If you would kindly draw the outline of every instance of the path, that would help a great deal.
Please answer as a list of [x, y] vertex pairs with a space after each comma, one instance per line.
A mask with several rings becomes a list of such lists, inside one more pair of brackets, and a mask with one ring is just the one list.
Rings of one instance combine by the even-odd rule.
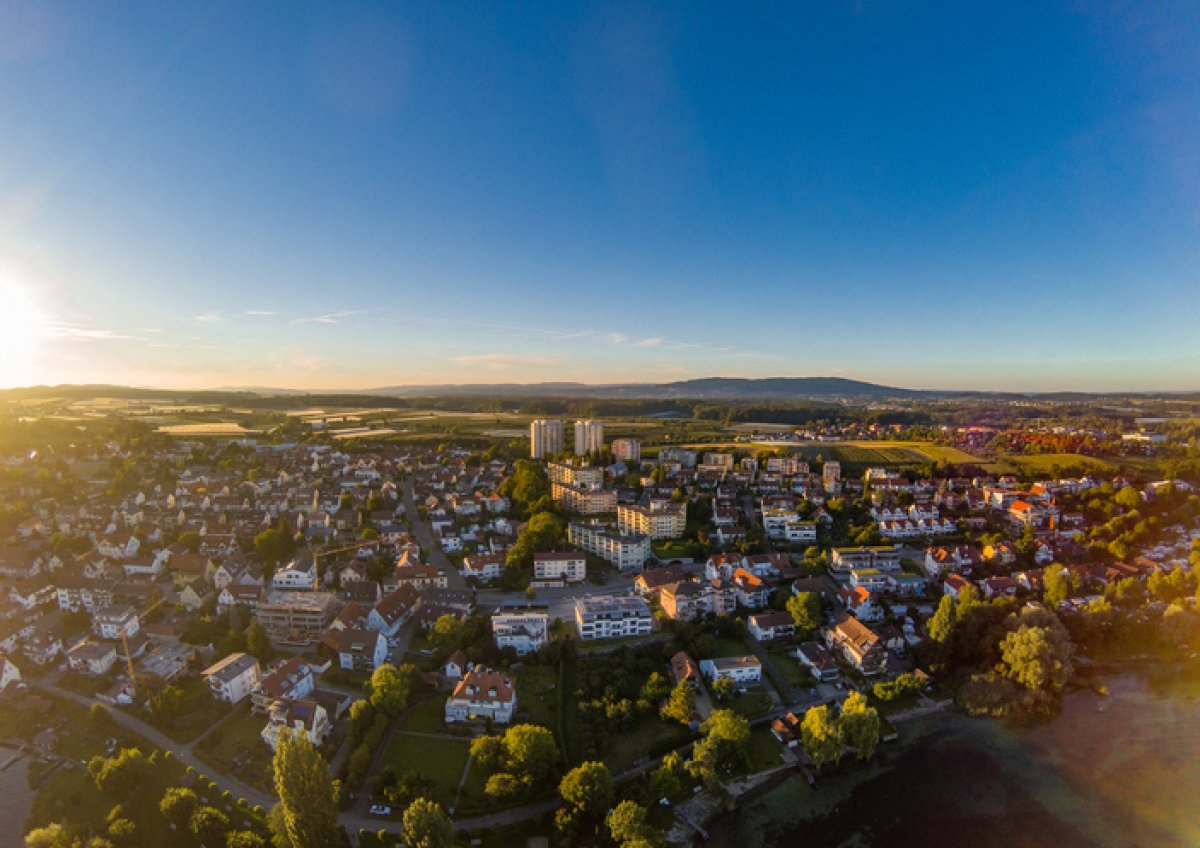
[[[113, 721], [128, 730], [143, 737], [150, 743], [164, 751], [171, 751], [179, 761], [213, 780], [222, 791], [229, 790], [234, 797], [243, 797], [252, 805], [261, 805], [265, 809], [271, 807], [276, 801], [275, 797], [251, 787], [229, 776], [219, 772], [197, 758], [192, 750], [197, 740], [181, 745], [145, 722], [121, 710], [111, 710]], [[99, 702], [58, 687], [43, 681], [29, 681], [30, 686], [87, 708]]]

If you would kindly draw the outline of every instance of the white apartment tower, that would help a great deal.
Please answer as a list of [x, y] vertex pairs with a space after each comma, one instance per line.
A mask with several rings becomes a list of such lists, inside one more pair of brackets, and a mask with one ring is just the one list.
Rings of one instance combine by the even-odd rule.
[[828, 485], [839, 481], [841, 472], [840, 465], [838, 461], [829, 460], [824, 463], [822, 471], [823, 482]]
[[614, 439], [612, 443], [612, 450], [614, 458], [617, 462], [629, 463], [630, 462], [640, 462], [640, 443], [638, 440], [629, 438], [623, 438], [619, 439]]
[[562, 453], [564, 441], [564, 426], [562, 420], [544, 419], [535, 419], [530, 426], [531, 450], [531, 458], [538, 459]]
[[604, 448], [603, 422], [595, 420], [579, 420], [574, 423], [574, 451], [576, 455], [583, 456], [599, 452]]

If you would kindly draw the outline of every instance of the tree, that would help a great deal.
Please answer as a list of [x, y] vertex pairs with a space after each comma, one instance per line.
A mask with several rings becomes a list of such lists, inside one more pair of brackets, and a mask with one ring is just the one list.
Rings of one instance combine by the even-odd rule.
[[879, 743], [881, 722], [878, 712], [874, 707], [870, 707], [865, 696], [858, 692], [852, 692], [843, 703], [840, 721], [840, 734], [845, 743], [855, 750], [859, 759], [868, 760], [873, 754]]
[[280, 820], [287, 843], [283, 848], [335, 848], [340, 844], [336, 800], [327, 764], [305, 734], [294, 734], [286, 730], [280, 733], [273, 763], [275, 792], [280, 799]]
[[802, 746], [815, 767], [820, 770], [826, 763], [836, 762], [840, 759], [843, 751], [842, 728], [826, 704], [808, 709], [801, 723]]
[[606, 818], [606, 823], [613, 840], [624, 848], [636, 846], [657, 844], [661, 839], [661, 834], [647, 822], [648, 813], [646, 809], [632, 800], [625, 800], [612, 809]]
[[253, 831], [247, 830], [233, 831], [228, 834], [226, 840], [226, 848], [268, 848], [268, 843], [263, 837]]
[[192, 789], [171, 787], [167, 789], [159, 805], [160, 810], [167, 819], [174, 825], [177, 830], [183, 830], [187, 828], [191, 820], [192, 815], [200, 805], [199, 797]]
[[694, 745], [691, 764], [689, 768], [696, 777], [711, 785], [722, 775], [730, 773], [734, 767], [745, 762], [747, 744], [750, 734], [750, 727], [746, 719], [727, 709], [715, 710], [701, 727], [705, 736]]
[[369, 692], [370, 703], [378, 710], [393, 718], [397, 717], [407, 705], [420, 680], [419, 671], [412, 664], [404, 664], [398, 668], [390, 663], [384, 663], [373, 672], [367, 687]]
[[504, 768], [507, 760], [507, 750], [503, 740], [500, 736], [485, 735], [475, 738], [470, 747], [470, 754], [473, 760], [487, 772], [493, 772]]
[[251, 621], [245, 632], [247, 652], [264, 663], [273, 658], [274, 650], [270, 639], [265, 629], [259, 621], [256, 619]]
[[173, 685], [168, 685], [161, 690], [150, 695], [148, 699], [148, 707], [155, 721], [167, 727], [173, 726], [175, 721], [185, 710], [187, 705], [185, 693], [180, 687]]
[[191, 819], [189, 827], [200, 843], [208, 848], [217, 848], [224, 844], [230, 825], [229, 818], [219, 810], [210, 806], [203, 806], [196, 810]]
[[791, 596], [787, 601], [786, 609], [791, 615], [796, 627], [804, 637], [808, 637], [821, 626], [821, 608], [820, 597], [814, 592], [801, 592]]
[[405, 845], [409, 848], [453, 848], [453, 826], [449, 817], [437, 803], [423, 798], [418, 798], [410, 804], [403, 814], [403, 831]]
[[509, 766], [517, 775], [526, 777], [533, 783], [539, 783], [552, 775], [558, 760], [558, 751], [553, 735], [547, 728], [528, 724], [519, 724], [509, 728], [504, 735], [504, 740]]
[[145, 757], [139, 749], [135, 748], [122, 749], [114, 758], [94, 757], [88, 764], [88, 770], [100, 791], [111, 794], [119, 793], [127, 794], [136, 789], [148, 775], [149, 767]]
[[1062, 566], [1058, 564], [1052, 564], [1044, 571], [1043, 582], [1043, 598], [1046, 604], [1052, 608], [1056, 608], [1064, 601], [1071, 598], [1077, 588], [1077, 580], [1073, 580], [1071, 574]]
[[32, 830], [26, 835], [24, 840], [25, 848], [80, 848], [81, 844], [79, 839], [59, 823], [52, 824]]
[[657, 704], [667, 698], [671, 691], [670, 685], [666, 677], [660, 672], [656, 671], [651, 673], [643, 685], [640, 692], [640, 699], [652, 706]]
[[1056, 629], [1051, 627], [1023, 624], [1015, 630], [1008, 633], [1001, 642], [1002, 674], [1029, 690], [1043, 692], [1060, 690], [1070, 678], [1073, 672], [1071, 660], [1073, 647], [1061, 625]]
[[671, 752], [664, 757], [660, 766], [651, 773], [646, 797], [655, 802], [665, 798], [669, 800], [680, 795], [683, 790], [683, 780], [686, 775], [686, 769], [679, 754], [675, 752]]
[[934, 642], [944, 645], [948, 643], [952, 635], [957, 619], [957, 613], [954, 598], [947, 594], [942, 596], [934, 616], [929, 620], [928, 630], [929, 636]]
[[271, 565], [275, 565], [290, 558], [295, 550], [296, 546], [294, 538], [287, 530], [281, 527], [276, 527], [264, 531], [255, 536], [253, 543], [256, 556], [261, 560]]
[[529, 789], [531, 784], [528, 779], [506, 772], [499, 772], [489, 777], [485, 786], [485, 793], [489, 796], [501, 800], [512, 800], [523, 796]]
[[573, 769], [566, 774], [560, 783], [559, 788], [560, 795], [575, 811], [589, 818], [599, 819], [612, 804], [614, 789], [613, 780], [608, 768], [602, 762], [588, 761]]
[[1119, 490], [1113, 497], [1114, 502], [1128, 510], [1136, 510], [1143, 505], [1142, 495], [1132, 485], [1126, 485]]
[[724, 703], [731, 699], [736, 692], [736, 684], [731, 678], [723, 677], [713, 681], [710, 687], [715, 698], [720, 702]]
[[452, 650], [456, 647], [462, 635], [463, 629], [457, 616], [451, 613], [447, 613], [438, 617], [434, 624], [432, 632], [432, 639], [439, 647]]
[[673, 720], [685, 725], [690, 725], [694, 713], [695, 703], [695, 694], [691, 686], [685, 681], [680, 681], [671, 692], [667, 702], [661, 710], [661, 714], [664, 719]]
[[184, 548], [190, 553], [194, 554], [198, 552], [202, 540], [200, 534], [195, 531], [186, 531], [178, 537], [177, 543]]

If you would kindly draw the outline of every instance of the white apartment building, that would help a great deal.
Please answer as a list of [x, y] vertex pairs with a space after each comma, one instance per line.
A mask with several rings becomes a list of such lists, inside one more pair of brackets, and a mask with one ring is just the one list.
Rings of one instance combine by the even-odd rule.
[[686, 526], [687, 505], [666, 500], [653, 500], [648, 507], [625, 505], [617, 505], [618, 530], [623, 533], [631, 533], [647, 535], [653, 540], [679, 538], [683, 536]]
[[252, 693], [260, 678], [260, 666], [257, 658], [245, 653], [233, 653], [203, 671], [202, 676], [208, 684], [210, 693], [214, 698], [237, 704]]
[[755, 656], [743, 656], [741, 657], [726, 657], [701, 660], [699, 664], [701, 672], [705, 678], [711, 681], [724, 678], [728, 678], [741, 685], [757, 683], [762, 679], [762, 666]]
[[498, 649], [512, 647], [518, 655], [525, 655], [536, 651], [546, 643], [548, 634], [548, 613], [543, 610], [518, 608], [498, 611], [491, 619], [494, 641]]
[[586, 554], [580, 551], [536, 553], [534, 557], [534, 580], [561, 580], [569, 582], [580, 582], [586, 578]]
[[822, 482], [827, 486], [840, 480], [841, 476], [841, 471], [840, 462], [831, 460], [825, 462], [822, 468]]
[[596, 487], [581, 487], [558, 482], [551, 482], [551, 495], [554, 501], [564, 507], [567, 511], [583, 515], [599, 515], [613, 512], [617, 507], [617, 494], [615, 490]]
[[462, 572], [464, 577], [472, 577], [486, 583], [500, 578], [504, 565], [504, 556], [500, 554], [472, 554], [464, 558]]
[[530, 423], [531, 458], [538, 459], [562, 453], [564, 442], [564, 426], [562, 420], [548, 419], [536, 419]]
[[618, 439], [614, 439], [612, 443], [612, 451], [615, 461], [623, 463], [640, 462], [640, 443], [637, 439], [623, 438]]
[[294, 559], [285, 566], [276, 571], [272, 578], [272, 588], [277, 590], [290, 591], [310, 591], [316, 588], [317, 582], [317, 568], [315, 558], [312, 551], [306, 549], [297, 553]]
[[571, 522], [568, 527], [568, 540], [573, 544], [612, 563], [622, 571], [640, 571], [652, 553], [650, 536], [643, 534], [622, 534], [607, 526], [596, 523]]
[[574, 425], [574, 452], [580, 456], [584, 456], [602, 451], [604, 442], [604, 429], [603, 422], [596, 420], [577, 420]]
[[99, 609], [93, 614], [93, 630], [100, 638], [112, 640], [131, 637], [139, 632], [139, 617], [132, 606], [110, 606]]
[[651, 632], [653, 619], [650, 608], [642, 598], [635, 596], [586, 596], [575, 600], [575, 615], [579, 639], [584, 640], [614, 638], [647, 634]]
[[547, 475], [550, 482], [574, 487], [594, 489], [602, 487], [605, 481], [605, 471], [603, 467], [589, 465], [566, 463], [549, 463], [547, 467]]

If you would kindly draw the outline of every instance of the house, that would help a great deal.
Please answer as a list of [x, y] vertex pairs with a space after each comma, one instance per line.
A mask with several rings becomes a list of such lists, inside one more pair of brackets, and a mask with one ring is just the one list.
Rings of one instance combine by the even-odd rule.
[[742, 686], [758, 683], [762, 676], [762, 664], [755, 656], [750, 656], [713, 658], [701, 660], [699, 666], [702, 674], [710, 681], [727, 678]]
[[737, 594], [732, 584], [720, 580], [702, 581], [688, 580], [663, 586], [658, 594], [660, 604], [664, 612], [669, 618], [679, 621], [690, 621], [705, 615], [722, 615], [735, 612], [737, 603]]
[[9, 690], [9, 687], [17, 688], [23, 685], [19, 669], [11, 660], [4, 656], [0, 655], [0, 694], [4, 693]]
[[401, 586], [380, 600], [371, 610], [366, 623], [370, 629], [375, 630], [387, 637], [394, 636], [399, 630], [413, 615], [421, 604], [421, 596], [409, 586]]
[[780, 611], [774, 611], [751, 615], [748, 620], [748, 631], [757, 641], [767, 641], [794, 635], [796, 629], [794, 621], [789, 613]]
[[333, 730], [326, 709], [316, 701], [301, 699], [281, 699], [273, 702], [268, 709], [268, 720], [261, 733], [262, 740], [273, 750], [277, 747], [280, 733], [286, 730], [296, 734], [304, 734], [314, 746], [320, 746]]
[[1016, 595], [1020, 585], [1010, 577], [1002, 576], [998, 576], [985, 579], [979, 583], [985, 597], [989, 599], [1000, 597], [1012, 597]]
[[172, 553], [168, 562], [176, 586], [183, 586], [198, 578], [202, 579], [207, 582], [212, 582], [216, 567], [212, 559], [202, 554], [184, 553]]
[[698, 665], [686, 652], [681, 651], [673, 655], [670, 661], [672, 676], [676, 684], [685, 682], [694, 687], [698, 687], [703, 676]]
[[824, 646], [816, 642], [805, 642], [796, 648], [794, 654], [800, 663], [809, 668], [815, 679], [821, 682], [828, 682], [837, 681], [839, 674], [839, 669], [834, 655]]
[[22, 643], [22, 651], [25, 657], [38, 666], [43, 666], [52, 662], [61, 654], [63, 647], [60, 637], [46, 629], [39, 627], [27, 636]]
[[904, 597], [922, 596], [926, 594], [928, 584], [924, 578], [913, 574], [902, 573], [887, 575], [887, 590], [896, 595]]
[[445, 704], [444, 715], [446, 723], [489, 719], [495, 724], [510, 724], [517, 705], [516, 680], [510, 676], [486, 667], [476, 666], [459, 681]]
[[464, 558], [461, 573], [465, 578], [473, 578], [484, 583], [489, 583], [500, 578], [503, 571], [505, 558], [503, 554], [495, 553], [486, 553], [484, 554], [471, 554]]
[[761, 609], [767, 605], [769, 598], [769, 590], [763, 579], [740, 567], [734, 571], [731, 581], [734, 587], [738, 603], [749, 609]]
[[789, 748], [793, 748], [800, 744], [802, 737], [801, 729], [802, 719], [793, 712], [789, 711], [784, 715], [777, 718], [772, 722], [771, 732], [782, 745]]
[[842, 589], [838, 591], [838, 598], [849, 614], [861, 621], [881, 621], [884, 617], [884, 612], [881, 606], [875, 602], [874, 597], [868, 589], [860, 586], [852, 589]]
[[313, 673], [309, 665], [300, 657], [292, 657], [284, 661], [277, 663], [261, 677], [251, 693], [252, 711], [265, 715], [273, 702], [282, 699], [301, 699], [310, 694], [315, 686]]
[[256, 609], [263, 595], [263, 588], [255, 584], [232, 583], [225, 586], [219, 593], [217, 599], [217, 612], [224, 613], [235, 607], [241, 607], [251, 609]]
[[260, 666], [257, 658], [245, 653], [233, 653], [204, 670], [201, 675], [207, 683], [210, 693], [214, 698], [236, 704], [251, 694], [260, 677]]
[[380, 632], [370, 629], [349, 628], [338, 630], [332, 630], [327, 634], [325, 644], [332, 642], [334, 652], [337, 654], [339, 667], [346, 670], [363, 671], [373, 671], [387, 660], [388, 648], [386, 640]]
[[536, 651], [546, 643], [548, 636], [548, 610], [514, 607], [500, 609], [492, 617], [491, 621], [494, 641], [498, 649], [511, 648], [520, 656]]
[[92, 625], [93, 632], [103, 639], [115, 640], [135, 636], [139, 631], [139, 618], [132, 606], [109, 606], [98, 610], [93, 614]]
[[586, 554], [580, 551], [538, 553], [534, 554], [534, 580], [553, 580], [571, 582], [580, 582], [586, 578]]
[[117, 659], [115, 646], [111, 643], [102, 643], [91, 641], [82, 641], [67, 651], [66, 655], [70, 669], [75, 672], [91, 676], [103, 676], [111, 670]]
[[869, 590], [882, 591], [889, 585], [889, 575], [876, 568], [855, 568], [850, 571], [850, 586], [858, 588], [865, 588]]
[[442, 669], [442, 676], [449, 681], [460, 681], [469, 669], [465, 653], [461, 650], [455, 650], [448, 658]]
[[643, 596], [651, 596], [657, 594], [664, 586], [685, 580], [688, 576], [682, 566], [677, 563], [644, 571], [638, 575], [634, 582], [634, 592]]
[[839, 650], [847, 661], [865, 676], [873, 676], [882, 672], [886, 663], [886, 652], [877, 635], [864, 624], [847, 614], [824, 630], [827, 646], [832, 650]]
[[974, 588], [973, 584], [961, 576], [956, 574], [950, 574], [945, 579], [943, 583], [943, 593], [949, 595], [957, 601], [960, 597], [960, 593], [969, 588]]
[[97, 541], [96, 550], [100, 555], [110, 559], [131, 558], [137, 554], [141, 544], [136, 535], [127, 532], [107, 534]]
[[32, 610], [41, 605], [56, 601], [57, 589], [44, 575], [15, 580], [11, 585], [9, 592], [9, 599], [18, 604], [25, 610]]
[[317, 584], [317, 568], [316, 559], [312, 551], [308, 549], [303, 549], [286, 565], [277, 570], [272, 577], [271, 584], [273, 589], [289, 591], [303, 591], [315, 589]]
[[187, 612], [194, 612], [200, 608], [213, 597], [213, 591], [211, 586], [200, 577], [184, 585], [179, 592], [179, 603]]
[[340, 589], [346, 589], [350, 584], [362, 582], [370, 579], [366, 565], [360, 560], [354, 559], [341, 569], [338, 575], [338, 584]]

